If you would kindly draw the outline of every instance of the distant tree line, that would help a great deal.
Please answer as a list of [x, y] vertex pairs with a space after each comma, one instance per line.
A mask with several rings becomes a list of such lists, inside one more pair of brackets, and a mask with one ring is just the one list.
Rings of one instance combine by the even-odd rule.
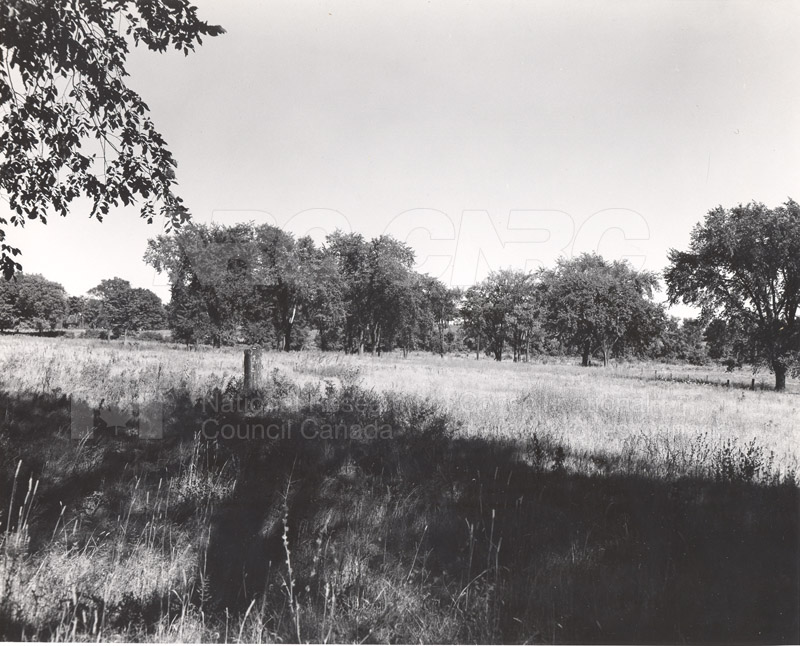
[[701, 307], [701, 317], [682, 321], [667, 314], [664, 304], [654, 301], [659, 276], [592, 253], [558, 260], [554, 267], [531, 272], [502, 269], [462, 292], [414, 269], [415, 255], [407, 245], [387, 235], [368, 240], [356, 233], [333, 232], [319, 248], [310, 237], [298, 238], [272, 225], [191, 225], [149, 241], [144, 261], [170, 277], [171, 300], [165, 309], [156, 295], [119, 278], [104, 280], [84, 297], [67, 297], [63, 287], [38, 275], [18, 273], [13, 280], [0, 282], [0, 331], [24, 327], [41, 331], [61, 326], [105, 329], [111, 337], [168, 326], [175, 341], [196, 345], [258, 344], [284, 351], [310, 347], [351, 353], [424, 350], [436, 353], [466, 352], [523, 362], [533, 355], [579, 355], [583, 366], [616, 358], [635, 357], [700, 364], [717, 360], [733, 368], [744, 364], [765, 365], [776, 374], [776, 389], [784, 388], [787, 372], [800, 370], [800, 330], [796, 319], [800, 300], [800, 207], [792, 200], [773, 210], [756, 203], [731, 209], [715, 208], [693, 231], [688, 252], [671, 250], [665, 275], [669, 303], [681, 301]]
[[42, 332], [59, 328], [82, 328], [102, 330], [112, 338], [127, 337], [128, 333], [144, 330], [163, 329], [166, 325], [166, 311], [159, 297], [150, 290], [132, 287], [128, 281], [118, 278], [104, 280], [89, 292], [89, 297], [68, 296], [63, 286], [40, 275], [19, 272], [9, 280], [0, 280], [0, 331], [27, 329]]
[[162, 236], [150, 241], [144, 259], [156, 269], [168, 273], [172, 289], [167, 318], [175, 340], [190, 344], [206, 343], [216, 346], [233, 343], [252, 343], [287, 351], [315, 345], [324, 350], [340, 350], [353, 353], [424, 349], [443, 354], [451, 349], [454, 340], [449, 326], [456, 318], [460, 292], [413, 270], [415, 255], [408, 246], [387, 235], [367, 241], [361, 234], [334, 232], [320, 248], [308, 236], [297, 239], [279, 228], [267, 225], [240, 224], [232, 226], [192, 225], [175, 234]]
[[596, 359], [605, 364], [613, 357], [639, 357], [701, 364], [715, 358], [736, 366], [753, 359], [742, 330], [722, 320], [680, 320], [667, 314], [663, 305], [653, 301], [659, 278], [654, 273], [637, 271], [624, 261], [609, 262], [594, 253], [559, 261], [554, 268], [531, 272], [509, 269], [496, 272], [464, 291], [448, 287], [437, 279], [414, 271], [414, 253], [408, 246], [386, 235], [368, 241], [360, 234], [335, 232], [318, 248], [308, 236], [296, 240], [291, 234], [270, 225], [237, 224], [232, 226], [194, 225], [150, 241], [144, 259], [156, 269], [169, 273], [171, 289], [167, 320], [175, 340], [189, 344], [259, 344], [284, 351], [309, 347], [353, 353], [422, 350], [436, 353], [465, 352], [522, 362], [532, 355], [579, 355], [584, 366]]
[[62, 286], [39, 275], [18, 273], [12, 280], [0, 280], [0, 331], [24, 327], [40, 332], [52, 329], [62, 324], [67, 314], [67, 294]]

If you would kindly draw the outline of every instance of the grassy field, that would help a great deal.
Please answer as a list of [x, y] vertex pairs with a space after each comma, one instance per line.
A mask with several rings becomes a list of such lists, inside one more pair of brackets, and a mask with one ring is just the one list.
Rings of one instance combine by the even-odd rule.
[[[585, 369], [564, 361], [521, 364], [429, 355], [361, 357], [314, 353], [265, 353], [260, 390], [242, 392], [242, 349], [188, 351], [175, 345], [5, 336], [0, 345], [0, 639], [72, 640], [398, 642], [799, 642], [800, 502], [797, 480], [800, 401], [796, 380], [783, 395], [750, 384], [752, 374], [703, 367], [631, 364]], [[134, 418], [113, 429], [101, 412], [155, 406], [162, 418], [164, 439], [138, 440]], [[94, 409], [92, 437], [71, 438], [77, 406]]]

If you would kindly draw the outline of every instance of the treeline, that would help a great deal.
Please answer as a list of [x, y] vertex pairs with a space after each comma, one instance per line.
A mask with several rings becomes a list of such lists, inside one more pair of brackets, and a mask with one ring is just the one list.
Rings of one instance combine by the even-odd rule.
[[41, 332], [62, 328], [86, 328], [105, 331], [105, 335], [115, 338], [144, 330], [162, 329], [167, 325], [166, 309], [157, 295], [150, 290], [132, 287], [128, 281], [117, 277], [105, 280], [89, 291], [89, 296], [68, 296], [62, 285], [37, 274], [18, 273], [10, 280], [0, 280], [0, 331], [27, 329]]
[[290, 233], [268, 225], [241, 224], [232, 226], [192, 225], [175, 234], [150, 240], [144, 259], [156, 269], [168, 273], [172, 289], [167, 318], [175, 340], [189, 344], [207, 343], [218, 346], [235, 343], [252, 343], [283, 350], [313, 347], [350, 353], [421, 350], [437, 353], [467, 352], [520, 361], [534, 354], [563, 355], [579, 353], [585, 366], [596, 356], [605, 363], [612, 356], [635, 356], [702, 363], [709, 359], [708, 347], [721, 348], [720, 352], [734, 351], [725, 324], [710, 327], [717, 337], [707, 340], [705, 326], [694, 320], [678, 321], [652, 299], [658, 283], [656, 274], [636, 271], [626, 262], [609, 262], [594, 254], [560, 260], [555, 268], [534, 272], [502, 270], [464, 291], [446, 286], [441, 281], [413, 270], [415, 255], [407, 245], [387, 235], [368, 240], [359, 234], [336, 231], [318, 248], [308, 236], [296, 240]]
[[580, 355], [584, 366], [596, 360], [606, 363], [612, 357], [637, 357], [699, 364], [721, 359], [731, 367], [756, 360], [756, 351], [741, 325], [713, 318], [708, 325], [697, 319], [678, 320], [652, 298], [659, 282], [655, 273], [635, 271], [629, 264], [589, 254], [558, 261], [555, 267], [534, 272], [509, 269], [491, 273], [485, 280], [463, 291], [414, 270], [415, 254], [407, 245], [387, 235], [368, 240], [359, 234], [336, 231], [318, 248], [309, 237], [295, 239], [290, 233], [268, 225], [241, 224], [232, 226], [194, 225], [149, 241], [144, 260], [170, 277], [171, 299], [166, 308], [152, 291], [134, 287], [121, 277], [104, 280], [85, 297], [68, 296], [62, 286], [39, 275], [18, 274], [12, 281], [0, 281], [0, 331], [24, 328], [40, 331], [69, 327], [99, 330], [98, 336], [117, 338], [145, 330], [170, 329], [174, 341], [192, 345], [256, 344], [285, 351], [313, 347], [350, 353], [423, 350], [439, 354], [465, 353], [523, 362], [536, 355]]
[[487, 353], [499, 361], [506, 355], [515, 361], [528, 359], [531, 354], [556, 356], [579, 355], [584, 366], [588, 366], [595, 358], [605, 364], [613, 357], [634, 357], [701, 364], [713, 359], [740, 366], [754, 357], [747, 350], [744, 333], [715, 318], [707, 325], [697, 319], [680, 319], [667, 314], [663, 305], [654, 301], [654, 292], [658, 286], [658, 277], [655, 273], [635, 271], [627, 262], [610, 262], [595, 254], [584, 254], [576, 258], [559, 260], [554, 268], [531, 272], [504, 270], [490, 274], [488, 278], [466, 290], [459, 310], [464, 333], [464, 344], [478, 356]]
[[233, 343], [254, 343], [286, 351], [315, 345], [324, 350], [342, 350], [353, 353], [424, 349], [445, 353], [453, 340], [445, 334], [456, 315], [460, 292], [426, 275], [414, 271], [415, 254], [408, 246], [387, 235], [367, 241], [361, 234], [336, 232], [326, 238], [326, 244], [319, 249], [309, 237], [295, 239], [290, 233], [268, 225], [243, 224], [231, 226], [190, 225], [175, 234], [150, 240], [144, 260], [170, 277], [171, 294], [167, 315], [174, 339], [189, 344], [207, 343], [217, 346]]

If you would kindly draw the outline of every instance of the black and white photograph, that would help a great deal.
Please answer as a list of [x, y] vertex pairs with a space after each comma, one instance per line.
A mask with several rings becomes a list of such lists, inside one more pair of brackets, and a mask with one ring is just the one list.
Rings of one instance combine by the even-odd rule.
[[795, 0], [400, 0], [0, 0], [0, 642], [418, 644], [800, 644], [800, 202], [800, 3]]

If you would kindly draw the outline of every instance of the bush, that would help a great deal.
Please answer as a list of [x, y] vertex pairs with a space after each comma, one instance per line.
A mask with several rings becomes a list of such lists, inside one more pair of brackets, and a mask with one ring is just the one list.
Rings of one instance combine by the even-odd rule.
[[171, 341], [171, 333], [168, 331], [144, 330], [139, 332], [135, 337], [139, 340], [165, 342]]
[[109, 334], [107, 330], [101, 329], [86, 329], [80, 336], [79, 338], [109, 340]]

